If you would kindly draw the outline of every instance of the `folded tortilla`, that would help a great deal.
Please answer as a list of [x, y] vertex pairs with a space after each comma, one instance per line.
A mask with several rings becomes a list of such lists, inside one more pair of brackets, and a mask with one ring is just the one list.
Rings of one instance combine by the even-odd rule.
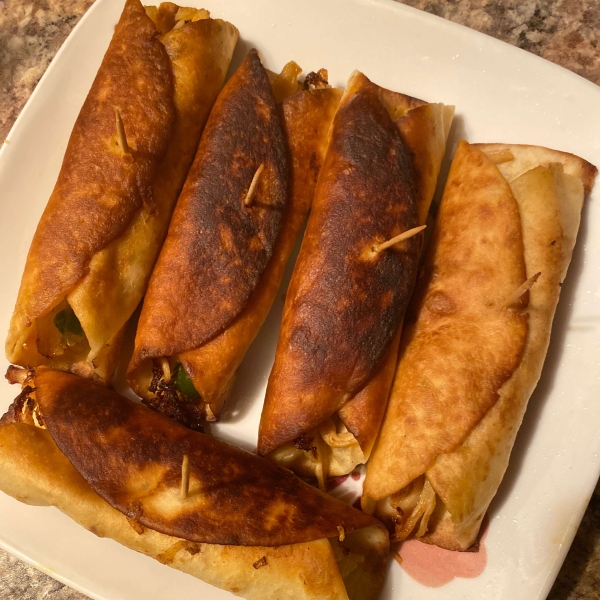
[[431, 104], [378, 87], [359, 72], [352, 74], [334, 122], [329, 148], [316, 193], [314, 207], [287, 296], [275, 363], [269, 381], [259, 434], [258, 451], [305, 476], [316, 475], [322, 488], [328, 475], [343, 475], [368, 459], [380, 426], [395, 369], [402, 316], [411, 292], [422, 242], [418, 236], [376, 255], [371, 247], [425, 222], [435, 189], [454, 110], [441, 104]]
[[206, 11], [182, 8], [168, 2], [145, 10], [138, 0], [127, 0], [115, 33], [73, 129], [57, 182], [32, 241], [6, 344], [6, 355], [12, 363], [31, 366], [47, 365], [107, 382], [112, 378], [125, 324], [141, 300], [167, 229], [171, 213], [195, 153], [204, 124], [225, 77], [239, 34], [232, 24], [210, 18]]
[[[292, 62], [271, 82], [255, 51], [251, 52], [222, 92], [211, 115], [199, 151], [175, 211], [169, 232], [149, 285], [137, 331], [134, 353], [128, 371], [129, 384], [146, 403], [192, 428], [199, 428], [204, 420], [217, 420], [243, 357], [264, 322], [280, 284], [286, 263], [308, 212], [326, 144], [327, 132], [341, 94], [317, 74], [307, 76], [306, 89], [285, 96], [297, 89], [299, 68]], [[258, 172], [258, 181], [249, 205], [245, 200]], [[276, 100], [285, 97], [281, 106]]]
[[495, 144], [471, 145], [461, 141], [456, 151], [415, 296], [408, 311], [399, 365], [381, 432], [368, 466], [364, 487], [363, 505], [394, 529], [397, 540], [411, 535], [448, 549], [466, 550], [474, 543], [484, 515], [501, 482], [528, 400], [539, 379], [550, 338], [552, 321], [576, 239], [584, 196], [592, 187], [597, 168], [577, 156], [539, 147]]
[[[383, 583], [389, 548], [388, 533], [375, 519], [310, 487], [287, 471], [266, 460], [189, 429], [94, 382], [42, 367], [36, 372], [21, 372], [24, 389], [0, 424], [0, 489], [21, 501], [38, 505], [53, 505], [97, 535], [112, 538], [129, 547], [245, 598], [312, 599], [377, 599]], [[186, 459], [189, 465], [188, 494], [181, 495], [182, 464]]]

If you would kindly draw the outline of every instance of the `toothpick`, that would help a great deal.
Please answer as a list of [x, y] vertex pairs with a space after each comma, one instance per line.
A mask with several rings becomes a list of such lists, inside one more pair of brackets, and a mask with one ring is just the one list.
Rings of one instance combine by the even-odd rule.
[[505, 303], [505, 307], [509, 307], [525, 293], [529, 290], [538, 279], [542, 272], [538, 272], [527, 279], [524, 283], [520, 285], [517, 289], [509, 298]]
[[119, 109], [115, 107], [114, 109], [116, 118], [116, 125], [117, 133], [122, 150], [123, 154], [130, 154], [131, 152], [127, 140], [122, 119]]
[[182, 499], [186, 499], [188, 495], [189, 489], [189, 482], [190, 470], [189, 457], [186, 453], [183, 457], [182, 468], [182, 474], [181, 487], [180, 494]]
[[246, 196], [243, 203], [247, 206], [250, 205], [255, 192], [256, 187], [258, 183], [260, 177], [263, 172], [264, 168], [264, 163], [261, 163], [254, 175], [249, 188]]
[[406, 240], [416, 235], [422, 231], [428, 226], [422, 225], [409, 230], [392, 238], [391, 239], [380, 244], [375, 244], [372, 248], [372, 252], [378, 253], [397, 244], [402, 241]]

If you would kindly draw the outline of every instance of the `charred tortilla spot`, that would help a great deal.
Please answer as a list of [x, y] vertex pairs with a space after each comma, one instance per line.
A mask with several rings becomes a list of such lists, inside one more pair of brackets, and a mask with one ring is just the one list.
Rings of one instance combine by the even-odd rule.
[[314, 442], [312, 437], [305, 434], [303, 434], [294, 440], [294, 445], [298, 450], [308, 451], [312, 452], [313, 456], [316, 458], [318, 453], [317, 452], [317, 448], [313, 444]]

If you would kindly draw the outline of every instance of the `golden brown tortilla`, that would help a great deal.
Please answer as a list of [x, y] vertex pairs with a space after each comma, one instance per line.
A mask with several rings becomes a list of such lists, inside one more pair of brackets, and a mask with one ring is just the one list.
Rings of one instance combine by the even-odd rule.
[[259, 434], [259, 453], [266, 454], [314, 427], [333, 414], [347, 398], [361, 388], [379, 364], [395, 334], [413, 283], [419, 244], [414, 237], [398, 248], [376, 254], [373, 246], [415, 227], [418, 222], [411, 165], [400, 136], [374, 86], [364, 77], [350, 81], [333, 122], [329, 145], [318, 183], [312, 210], [287, 296], [275, 363], [269, 381]]
[[[272, 463], [186, 428], [91, 381], [42, 368], [27, 381], [37, 389], [27, 392], [29, 400], [0, 425], [0, 489], [23, 502], [56, 506], [97, 535], [110, 537], [158, 560], [246, 598], [376, 598], [383, 583], [389, 545], [385, 530], [374, 519], [309, 487]], [[191, 469], [189, 495], [185, 500], [180, 497], [181, 453], [189, 455]], [[32, 410], [31, 403], [39, 413], [36, 420], [46, 431], [18, 417]], [[339, 526], [347, 535], [341, 542]]]
[[[401, 115], [396, 122], [403, 141], [409, 153], [415, 179], [419, 225], [425, 225], [436, 188], [439, 173], [454, 113], [454, 107], [441, 104], [432, 104], [380, 88], [391, 116]], [[337, 448], [332, 450], [332, 464], [338, 463], [339, 467], [331, 471], [331, 475], [340, 475], [351, 471], [357, 464], [367, 462], [378, 434], [397, 365], [398, 347], [402, 327], [400, 327], [378, 371], [366, 385], [339, 410], [340, 420], [358, 442], [360, 452], [354, 447], [349, 450]]]
[[[173, 277], [173, 265], [192, 252], [197, 235], [179, 235], [176, 226], [171, 229], [151, 283], [138, 329], [135, 352], [129, 370], [128, 378], [134, 390], [151, 405], [191, 426], [198, 426], [203, 419], [213, 420], [217, 418], [231, 387], [236, 371], [269, 311], [282, 278], [285, 265], [308, 212], [326, 145], [327, 133], [341, 94], [322, 80], [285, 99], [281, 105], [286, 145], [289, 150], [291, 182], [288, 207], [269, 262], [265, 265], [255, 286], [243, 304], [228, 307], [221, 304], [208, 305], [199, 298], [215, 277], [233, 288], [241, 286], [239, 279], [230, 275], [229, 263], [219, 270], [206, 268], [206, 262], [189, 256], [186, 278]], [[152, 380], [153, 359], [167, 357], [172, 364], [181, 362], [199, 395], [191, 404], [184, 400], [173, 390], [173, 403], [167, 408], [159, 396], [168, 392], [149, 390]], [[180, 201], [174, 216], [174, 224], [178, 220], [205, 233], [218, 227], [202, 214], [191, 224], [190, 216], [200, 196], [193, 200]], [[218, 335], [205, 342], [193, 336], [199, 319], [192, 319], [198, 312], [206, 322], [214, 324], [232, 319]], [[222, 162], [220, 177], [229, 182], [236, 161]], [[169, 307], [171, 321], [165, 319], [165, 303], [178, 305]], [[187, 280], [191, 286], [201, 286], [194, 295], [184, 284]], [[243, 267], [252, 258], [246, 253], [239, 264]], [[256, 144], [252, 143], [246, 153], [247, 157], [256, 151]], [[223, 122], [227, 115], [214, 113], [212, 117]], [[218, 258], [223, 250], [217, 245], [212, 250]], [[246, 84], [256, 86], [256, 78], [251, 76]], [[232, 236], [237, 246], [241, 232]], [[240, 123], [232, 122], [227, 124], [236, 130]], [[276, 83], [287, 73], [286, 68], [282, 74], [274, 79]], [[258, 58], [254, 56], [255, 68], [261, 67]], [[223, 298], [232, 298], [234, 294], [223, 292]], [[245, 214], [250, 209], [240, 206], [240, 213]], [[213, 201], [221, 204], [221, 197], [217, 195]], [[271, 93], [265, 81], [264, 93]], [[248, 118], [249, 110], [244, 110], [243, 115]], [[186, 415], [193, 411], [197, 418]], [[188, 412], [181, 414], [182, 405]], [[315, 81], [309, 74], [307, 81]], [[196, 178], [193, 170], [189, 178]], [[211, 187], [206, 192], [215, 193]]]
[[[359, 253], [368, 245], [364, 235], [370, 235], [374, 244], [424, 222], [432, 199], [454, 108], [431, 104], [375, 86], [361, 73], [355, 73], [351, 79], [332, 131], [328, 172], [322, 171], [317, 199], [329, 208], [314, 208], [288, 294], [274, 368], [271, 374], [259, 437], [259, 451], [304, 475], [316, 475], [323, 480], [322, 468], [334, 475], [347, 473], [368, 457], [378, 432], [395, 369], [400, 323], [412, 285], [411, 273], [396, 273], [386, 282], [383, 262], [374, 268], [372, 262]], [[391, 139], [403, 145], [403, 154], [409, 157], [401, 174], [386, 164], [386, 142], [364, 135], [354, 149], [352, 140], [335, 145], [341, 128], [359, 122], [353, 113], [342, 123], [342, 113], [352, 101], [353, 95], [369, 95], [380, 114]], [[415, 213], [400, 224], [394, 211], [394, 197], [386, 187], [414, 176], [417, 183], [411, 203]], [[337, 190], [331, 182], [337, 176], [350, 204], [356, 195], [366, 203], [342, 213], [342, 203], [333, 204]], [[413, 254], [403, 252], [415, 269], [421, 245], [419, 237], [407, 243]], [[364, 171], [350, 171], [354, 151], [364, 157]], [[384, 235], [386, 219], [396, 227]], [[401, 254], [395, 249], [385, 258], [398, 259]], [[360, 173], [357, 181], [346, 173]], [[386, 333], [377, 332], [378, 323]], [[363, 185], [380, 187], [366, 190]], [[366, 147], [370, 141], [377, 149]]]
[[[591, 187], [596, 168], [579, 158], [542, 148], [496, 145], [473, 146], [461, 141], [454, 158], [419, 284], [408, 314], [402, 345], [403, 349], [384, 423], [367, 471], [364, 503], [390, 524], [397, 520], [396, 534], [400, 539], [414, 533], [423, 540], [449, 549], [466, 550], [475, 540], [483, 517], [501, 481], [528, 400], [538, 380], [548, 346], [552, 320], [576, 238], [584, 192]], [[525, 281], [536, 282], [518, 298], [515, 293]]]
[[[206, 118], [223, 82], [239, 34], [230, 23], [208, 18], [206, 11], [193, 10], [188, 21], [175, 19], [180, 8], [167, 2], [154, 11], [157, 18], [170, 12], [172, 27], [161, 34], [138, 0], [128, 0], [104, 59], [74, 127], [57, 183], [39, 224], [31, 246], [6, 345], [7, 358], [18, 365], [47, 364], [108, 382], [112, 377], [124, 326], [142, 297], [176, 199], [192, 159]], [[58, 330], [54, 319], [65, 310], [76, 318], [77, 335]]]

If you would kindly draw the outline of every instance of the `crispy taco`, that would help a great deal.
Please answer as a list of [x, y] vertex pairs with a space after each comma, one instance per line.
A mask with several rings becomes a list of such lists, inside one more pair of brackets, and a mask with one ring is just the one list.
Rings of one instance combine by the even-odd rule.
[[232, 24], [211, 18], [205, 10], [181, 8], [171, 2], [144, 9], [138, 0], [128, 0], [97, 75], [74, 126], [57, 181], [32, 241], [6, 344], [6, 355], [12, 363], [30, 366], [47, 365], [107, 382], [112, 378], [125, 325], [141, 299], [166, 232], [171, 213], [195, 153], [203, 126], [222, 85], [239, 35]]
[[577, 156], [534, 146], [492, 144], [472, 145], [462, 141], [456, 151], [415, 295], [407, 312], [399, 364], [380, 436], [368, 464], [362, 505], [387, 523], [400, 541], [411, 535], [448, 549], [466, 550], [474, 543], [486, 511], [501, 482], [528, 400], [539, 379], [550, 338], [552, 321], [576, 239], [584, 197], [593, 184], [596, 168]]
[[264, 322], [280, 284], [287, 261], [308, 212], [326, 144], [327, 132], [342, 92], [328, 87], [325, 71], [307, 76], [303, 90], [297, 91], [299, 68], [292, 62], [272, 81], [253, 50], [224, 88], [215, 105], [197, 155], [176, 208], [169, 232], [149, 285], [137, 331], [134, 353], [127, 373], [131, 388], [149, 405], [193, 428], [201, 427], [203, 420], [217, 420], [243, 357]]
[[328, 149], [315, 194], [314, 206], [286, 299], [274, 366], [270, 376], [260, 425], [258, 451], [305, 476], [316, 475], [322, 488], [328, 475], [343, 475], [367, 460], [379, 429], [394, 372], [402, 317], [413, 287], [422, 241], [419, 235], [386, 248], [384, 242], [424, 224], [434, 192], [454, 108], [425, 102], [378, 87], [357, 71], [351, 77], [332, 126]]
[[183, 426], [92, 381], [42, 367], [36, 371], [12, 369], [8, 377], [23, 384], [22, 392], [0, 423], [0, 490], [28, 504], [53, 505], [99, 536], [110, 537], [131, 548], [247, 599], [377, 599], [384, 580], [389, 549], [388, 531], [373, 518], [316, 490], [276, 464]]

